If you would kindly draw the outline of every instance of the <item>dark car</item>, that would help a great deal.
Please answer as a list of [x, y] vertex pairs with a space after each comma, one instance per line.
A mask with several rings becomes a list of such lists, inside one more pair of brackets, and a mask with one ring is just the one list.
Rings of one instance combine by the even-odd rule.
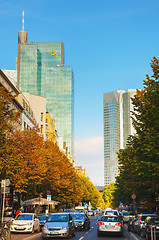
[[125, 211], [122, 212], [123, 223], [128, 223], [131, 218], [133, 215], [132, 213]]
[[143, 224], [147, 217], [154, 217], [158, 215], [155, 214], [141, 214], [137, 215], [137, 218], [134, 224], [134, 232], [135, 232], [140, 235], [140, 232], [142, 228]]
[[[141, 230], [140, 234], [142, 238], [146, 237], [146, 239], [151, 239], [151, 235], [153, 235], [153, 237], [157, 236], [156, 237], [157, 240], [158, 238], [159, 240], [159, 217], [157, 216], [155, 217], [147, 217], [145, 221]], [[154, 240], [155, 238], [153, 238]]]
[[41, 215], [39, 218], [40, 225], [40, 229], [42, 229], [42, 228], [46, 222], [49, 216], [45, 215]]
[[86, 230], [90, 229], [90, 220], [86, 214], [82, 213], [73, 213], [75, 212], [71, 213], [73, 219], [75, 224], [76, 229]]

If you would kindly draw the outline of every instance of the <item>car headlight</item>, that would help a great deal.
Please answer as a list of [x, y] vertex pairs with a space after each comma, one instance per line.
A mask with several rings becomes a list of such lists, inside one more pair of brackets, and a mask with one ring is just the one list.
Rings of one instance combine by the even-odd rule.
[[68, 227], [63, 227], [64, 230], [68, 230], [70, 228]]
[[28, 225], [32, 225], [32, 222], [31, 222], [29, 223], [28, 224]]
[[47, 230], [48, 228], [48, 226], [46, 225], [44, 225], [43, 229]]

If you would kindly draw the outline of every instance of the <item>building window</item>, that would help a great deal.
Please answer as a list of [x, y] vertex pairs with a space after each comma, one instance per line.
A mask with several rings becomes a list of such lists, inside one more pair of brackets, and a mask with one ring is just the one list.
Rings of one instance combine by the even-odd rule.
[[24, 122], [24, 129], [26, 129], [26, 122]]
[[46, 129], [49, 129], [49, 125], [47, 123], [46, 125]]
[[43, 121], [43, 113], [41, 113], [41, 121]]
[[41, 133], [43, 133], [43, 125], [41, 125]]
[[46, 134], [46, 140], [48, 140], [48, 134]]

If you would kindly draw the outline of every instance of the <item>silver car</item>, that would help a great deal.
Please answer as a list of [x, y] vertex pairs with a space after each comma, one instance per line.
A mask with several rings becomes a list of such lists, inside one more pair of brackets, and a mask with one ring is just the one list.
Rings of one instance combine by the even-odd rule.
[[123, 234], [123, 226], [122, 222], [121, 222], [119, 217], [115, 215], [103, 215], [99, 221], [98, 220], [97, 235], [100, 236], [103, 234], [110, 233], [115, 233], [120, 235], [121, 237]]
[[75, 236], [75, 231], [76, 233], [75, 226], [74, 222], [70, 213], [54, 213], [50, 215], [42, 230], [42, 239], [44, 240], [55, 237], [64, 237], [68, 238], [70, 235]]

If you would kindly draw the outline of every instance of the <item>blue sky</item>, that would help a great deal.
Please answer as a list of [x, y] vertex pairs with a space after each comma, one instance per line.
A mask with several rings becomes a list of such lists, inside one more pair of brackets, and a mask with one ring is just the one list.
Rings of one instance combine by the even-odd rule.
[[95, 185], [103, 185], [104, 174], [103, 169], [104, 164], [103, 147], [103, 93], [118, 90], [134, 89], [143, 87], [143, 81], [147, 73], [151, 75], [150, 62], [153, 56], [159, 57], [159, 20], [158, 16], [159, 8], [159, 1], [157, 0], [100, 0], [82, 0], [78, 1], [70, 0], [25, 0], [4, 1], [0, 0], [0, 24], [1, 28], [0, 47], [0, 69], [15, 69], [15, 65], [17, 53], [17, 45], [18, 33], [22, 28], [22, 11], [24, 8], [25, 14], [25, 29], [28, 33], [28, 41], [39, 42], [64, 42], [65, 63], [73, 67], [75, 83], [75, 149], [76, 165], [83, 165], [86, 169], [88, 175]]

